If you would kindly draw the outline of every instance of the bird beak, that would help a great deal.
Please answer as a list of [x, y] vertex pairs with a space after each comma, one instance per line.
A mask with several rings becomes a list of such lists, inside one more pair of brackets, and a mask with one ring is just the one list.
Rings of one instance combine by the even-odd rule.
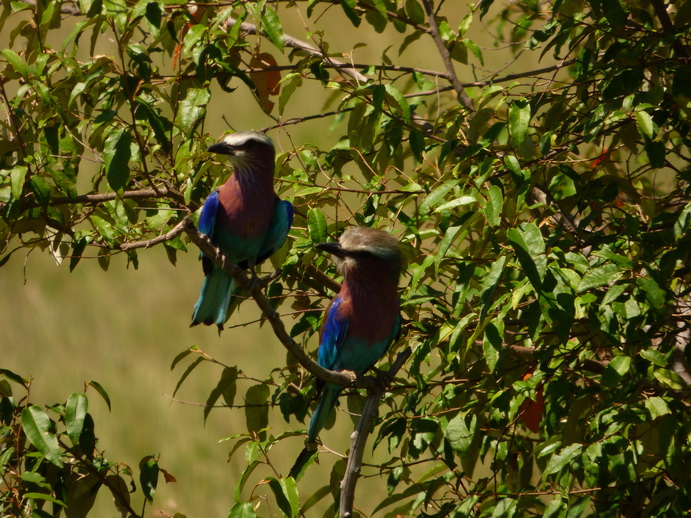
[[314, 246], [319, 249], [336, 256], [340, 258], [344, 258], [348, 255], [338, 242], [327, 242], [325, 243], [320, 243]]
[[228, 155], [235, 155], [235, 148], [229, 145], [224, 142], [219, 142], [208, 147], [207, 151], [214, 153]]

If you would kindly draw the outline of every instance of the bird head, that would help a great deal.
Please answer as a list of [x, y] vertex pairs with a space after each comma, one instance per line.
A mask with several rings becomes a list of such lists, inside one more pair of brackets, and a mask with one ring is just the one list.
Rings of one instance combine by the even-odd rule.
[[210, 146], [207, 150], [210, 152], [229, 156], [231, 162], [237, 171], [251, 171], [261, 167], [271, 166], [271, 171], [273, 174], [273, 166], [275, 159], [275, 152], [272, 140], [263, 133], [252, 131], [245, 131], [227, 135], [219, 142]]
[[386, 262], [393, 277], [397, 282], [402, 266], [402, 254], [396, 239], [388, 233], [380, 230], [364, 227], [349, 227], [341, 236], [338, 242], [319, 243], [316, 247], [333, 255], [339, 271], [345, 275], [350, 271], [376, 263]]

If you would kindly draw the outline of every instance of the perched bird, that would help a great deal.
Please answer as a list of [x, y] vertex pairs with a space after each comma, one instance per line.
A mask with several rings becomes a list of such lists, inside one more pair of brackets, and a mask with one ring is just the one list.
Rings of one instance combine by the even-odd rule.
[[[402, 265], [402, 256], [397, 241], [388, 233], [374, 229], [362, 227], [351, 227], [343, 233], [338, 243], [332, 242], [315, 245], [320, 249], [333, 255], [338, 268], [344, 278], [340, 291], [327, 308], [322, 326], [317, 362], [324, 368], [337, 371], [345, 370], [363, 374], [379, 360], [399, 335], [401, 321], [397, 288]], [[332, 410], [343, 387], [317, 380], [317, 389], [321, 391], [321, 398], [309, 425], [306, 446], [291, 469], [290, 475], [296, 478], [308, 461], [316, 452], [315, 445], [316, 439]]]
[[[275, 193], [273, 184], [275, 155], [274, 147], [270, 138], [259, 132], [247, 131], [228, 135], [220, 142], [209, 147], [208, 151], [229, 156], [235, 171], [220, 188], [210, 194], [203, 205], [198, 226], [200, 231], [208, 236], [214, 245], [222, 250], [231, 261], [243, 268], [254, 267], [277, 251], [285, 241], [292, 223], [293, 207], [290, 202], [280, 200]], [[199, 298], [194, 308], [191, 326], [202, 323], [206, 325], [216, 324], [220, 331], [226, 321], [234, 283], [231, 277], [202, 254], [202, 262], [205, 279]]]

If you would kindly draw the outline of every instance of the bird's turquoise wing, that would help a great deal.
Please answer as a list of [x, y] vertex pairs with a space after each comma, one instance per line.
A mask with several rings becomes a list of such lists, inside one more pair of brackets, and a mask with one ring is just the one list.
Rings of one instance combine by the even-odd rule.
[[293, 218], [293, 207], [291, 203], [287, 201], [277, 199], [277, 201], [269, 228], [259, 252], [256, 263], [260, 263], [269, 257], [281, 247], [285, 241], [292, 224]]

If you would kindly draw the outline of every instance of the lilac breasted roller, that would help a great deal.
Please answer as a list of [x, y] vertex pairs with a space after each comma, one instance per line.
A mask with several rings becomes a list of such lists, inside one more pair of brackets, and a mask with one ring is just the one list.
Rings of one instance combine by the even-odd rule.
[[[214, 245], [222, 250], [230, 260], [242, 268], [251, 268], [265, 260], [280, 248], [285, 241], [293, 220], [293, 207], [290, 202], [280, 200], [274, 192], [275, 149], [270, 138], [260, 132], [248, 131], [228, 135], [220, 142], [209, 147], [207, 151], [229, 156], [235, 171], [222, 186], [207, 197], [202, 209], [198, 226], [200, 231], [208, 236]], [[216, 324], [220, 331], [226, 321], [234, 283], [231, 277], [202, 254], [202, 262], [205, 278], [198, 301], [195, 305], [191, 326], [202, 323], [206, 325]]]
[[[322, 326], [318, 358], [318, 363], [327, 369], [339, 371], [345, 370], [363, 374], [379, 360], [399, 335], [401, 321], [397, 288], [402, 266], [402, 255], [396, 239], [386, 232], [364, 227], [351, 227], [342, 234], [338, 243], [332, 242], [315, 245], [320, 249], [332, 254], [339, 270], [344, 277], [340, 291], [327, 308]], [[321, 398], [308, 427], [307, 446], [300, 455], [290, 473], [293, 477], [297, 476], [314, 453], [313, 445], [333, 408], [343, 387], [317, 380], [317, 389], [321, 391]]]

